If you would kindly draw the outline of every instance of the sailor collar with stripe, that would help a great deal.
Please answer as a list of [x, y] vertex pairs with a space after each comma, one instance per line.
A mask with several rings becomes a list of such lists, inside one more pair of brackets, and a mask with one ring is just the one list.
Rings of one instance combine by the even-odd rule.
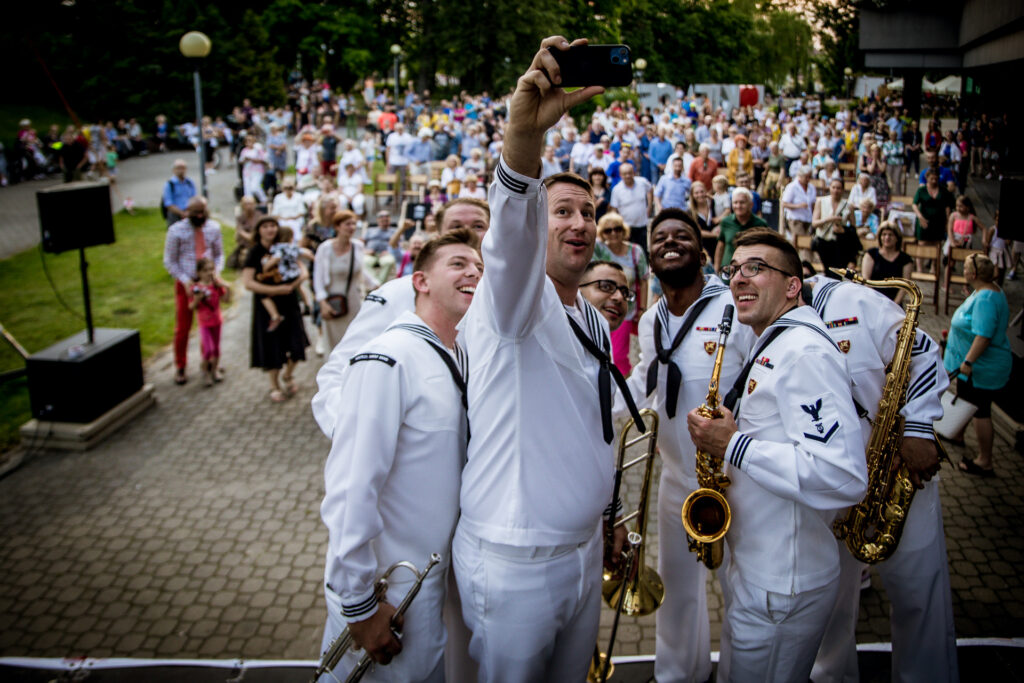
[[802, 327], [812, 330], [828, 341], [831, 346], [841, 353], [840, 349], [823, 327], [821, 318], [812, 307], [804, 305], [795, 307], [786, 312], [767, 327], [759, 337], [757, 346], [760, 346], [760, 341], [777, 328]]
[[[585, 323], [584, 329], [591, 341], [605, 353], [610, 353], [611, 346], [609, 337], [602, 324], [603, 315], [579, 292], [577, 293], [575, 305], [576, 310], [580, 312]], [[567, 314], [573, 316], [572, 307], [563, 305]], [[574, 320], [579, 321], [574, 316]]]
[[[712, 297], [729, 290], [729, 287], [720, 279], [715, 275], [707, 275], [705, 278], [705, 284], [699, 296], [687, 310], [701, 300]], [[656, 314], [661, 323], [661, 327], [663, 334], [667, 337], [667, 341], [672, 341], [669, 331], [670, 312], [669, 311], [666, 297], [661, 297], [657, 305], [657, 309]]]
[[805, 281], [813, 283], [814, 288], [811, 305], [821, 319], [824, 320], [825, 313], [825, 309], [832, 295], [839, 286], [846, 284], [853, 284], [846, 281], [833, 279], [823, 275], [817, 275]]
[[447, 347], [434, 331], [415, 313], [406, 311], [401, 314], [387, 329], [400, 329], [419, 337], [436, 347], [443, 350], [453, 357], [464, 380], [468, 377], [468, 356], [457, 340], [452, 348]]

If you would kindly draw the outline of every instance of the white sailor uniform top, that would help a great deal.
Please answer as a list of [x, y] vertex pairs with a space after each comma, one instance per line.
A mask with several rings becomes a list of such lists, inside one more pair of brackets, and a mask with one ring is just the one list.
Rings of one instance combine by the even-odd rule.
[[343, 338], [330, 352], [328, 359], [317, 373], [318, 391], [311, 403], [313, 415], [324, 434], [330, 439], [337, 420], [337, 412], [342, 400], [339, 390], [345, 370], [349, 367], [349, 359], [367, 343], [385, 331], [401, 313], [415, 311], [415, 290], [412, 284], [412, 276], [408, 275], [387, 282], [365, 296], [363, 304], [347, 329]]
[[[325, 576], [327, 587], [339, 596], [343, 615], [347, 621], [365, 620], [377, 610], [373, 589], [376, 576], [394, 562], [408, 560], [421, 569], [432, 553], [442, 554], [442, 562], [427, 579], [443, 587], [451, 539], [458, 516], [458, 494], [467, 441], [467, 422], [460, 391], [447, 364], [441, 359], [436, 347], [445, 348], [433, 332], [414, 313], [403, 313], [386, 331], [353, 355], [339, 390], [346, 400], [340, 402], [332, 448], [325, 467], [325, 496], [320, 512], [330, 534]], [[457, 346], [452, 357], [465, 372], [466, 357]], [[443, 644], [443, 628], [438, 640]]]
[[[809, 305], [790, 310], [768, 327], [758, 339], [751, 369], [741, 381], [738, 404], [734, 407], [739, 430], [732, 437], [725, 452], [726, 472], [732, 483], [725, 491], [732, 510], [732, 522], [727, 537], [733, 563], [742, 580], [774, 593], [793, 594], [821, 587], [839, 575], [838, 546], [830, 526], [838, 510], [860, 501], [866, 490], [867, 478], [863, 440], [851, 394], [846, 359], [829, 337], [820, 319]], [[779, 327], [782, 332], [762, 349], [761, 343]]]
[[[873, 288], [847, 281], [840, 281], [818, 275], [806, 281], [814, 284], [813, 307], [822, 319], [830, 336], [846, 356], [853, 383], [853, 394], [859, 405], [867, 414], [867, 418], [859, 420], [865, 445], [870, 437], [871, 421], [875, 418], [885, 381], [885, 370], [894, 353], [899, 330], [907, 315], [901, 307]], [[943, 368], [939, 345], [918, 327], [911, 353], [911, 365], [906, 401], [900, 412], [905, 419], [904, 436], [934, 440], [933, 422], [942, 416], [941, 396], [948, 386], [949, 380]], [[902, 549], [909, 550], [928, 546], [937, 530], [935, 521], [938, 517], [935, 508], [939, 505], [938, 478], [934, 476], [915, 496], [900, 543]]]
[[[547, 192], [539, 181], [511, 171], [502, 158], [489, 191], [492, 224], [482, 244], [486, 268], [468, 312], [460, 324], [470, 362], [469, 415], [473, 433], [463, 477], [460, 524], [471, 534], [488, 542], [519, 546], [554, 546], [583, 543], [594, 537], [600, 515], [612, 497], [613, 447], [604, 440], [598, 385], [601, 364], [583, 348], [569, 324], [565, 309], [545, 271], [547, 236]], [[607, 321], [578, 294], [576, 304], [579, 325], [597, 346], [608, 349]]]

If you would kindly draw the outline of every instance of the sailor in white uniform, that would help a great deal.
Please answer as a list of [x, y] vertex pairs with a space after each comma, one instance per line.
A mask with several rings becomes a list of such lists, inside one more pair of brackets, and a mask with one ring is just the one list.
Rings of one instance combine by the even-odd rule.
[[505, 144], [488, 197], [493, 219], [482, 248], [487, 269], [461, 327], [470, 359], [469, 411], [473, 432], [461, 493], [462, 513], [453, 543], [453, 556], [465, 620], [472, 634], [469, 651], [479, 666], [480, 681], [539, 682], [584, 681], [598, 631], [602, 548], [599, 526], [612, 494], [613, 467], [612, 378], [618, 379], [608, 356], [609, 343], [606, 320], [579, 294], [578, 285], [592, 254], [596, 237], [595, 204], [588, 182], [572, 174], [557, 174], [540, 183], [541, 151], [544, 134], [572, 106], [602, 91], [594, 86], [567, 93], [560, 90], [558, 66], [546, 47], [569, 48], [563, 37], [546, 38], [512, 97]]
[[[901, 457], [920, 489], [915, 495], [896, 551], [890, 558], [875, 566], [891, 601], [892, 656], [892, 681], [958, 681], [955, 633], [938, 480], [939, 459], [932, 424], [942, 416], [941, 397], [948, 384], [938, 344], [918, 328], [911, 353], [911, 367], [906, 402], [900, 412], [905, 419]], [[829, 334], [846, 356], [854, 384], [853, 395], [866, 415], [860, 424], [867, 443], [885, 382], [886, 367], [894, 353], [898, 334], [907, 313], [876, 289], [819, 275], [806, 281], [813, 289], [813, 307], [822, 318]], [[842, 570], [835, 610], [826, 632], [811, 676], [815, 683], [856, 683], [859, 679], [855, 639], [862, 566], [840, 542]]]
[[[342, 402], [339, 390], [343, 374], [349, 366], [349, 359], [368, 342], [383, 332], [401, 313], [414, 311], [415, 293], [411, 274], [387, 282], [368, 294], [342, 339], [331, 352], [327, 360], [317, 373], [318, 392], [311, 401], [313, 415], [324, 434], [330, 439], [337, 420], [337, 411]], [[469, 198], [460, 198], [447, 203], [436, 216], [440, 234], [460, 228], [471, 228], [482, 241], [489, 225], [490, 213], [486, 202]]]
[[[412, 281], [417, 293], [416, 312], [403, 312], [386, 331], [352, 355], [340, 389], [350, 399], [338, 407], [337, 426], [325, 470], [326, 494], [320, 511], [330, 534], [325, 576], [328, 614], [323, 643], [324, 651], [348, 623], [356, 645], [364, 649], [378, 664], [368, 680], [395, 681], [443, 681], [445, 636], [442, 614], [451, 537], [457, 520], [460, 477], [469, 437], [465, 383], [468, 360], [456, 341], [456, 325], [469, 306], [483, 269], [473, 232], [460, 229], [427, 244], [417, 259]], [[415, 577], [398, 571], [392, 575], [385, 603], [374, 594], [375, 579], [394, 562], [409, 561], [422, 570], [433, 552], [442, 555], [442, 563], [433, 569], [405, 615], [401, 641], [391, 633], [390, 618]], [[349, 652], [333, 674], [343, 679], [363, 654]]]
[[[695, 449], [687, 427], [686, 413], [704, 402], [713, 370], [719, 335], [718, 328], [726, 306], [734, 304], [731, 291], [718, 277], [701, 273], [706, 257], [701, 248], [700, 230], [689, 214], [678, 209], [664, 209], [655, 216], [650, 231], [651, 263], [665, 294], [642, 318], [639, 325], [640, 359], [628, 382], [641, 407], [652, 407], [659, 413], [659, 451], [663, 463], [658, 489], [658, 531], [660, 542], [657, 570], [665, 585], [665, 601], [656, 614], [656, 644], [655, 677], [658, 681], [707, 681], [711, 675], [710, 628], [707, 607], [707, 569], [689, 549], [680, 511], [687, 496], [698, 487], [695, 468]], [[720, 387], [731, 387], [756, 339], [751, 327], [735, 322], [735, 314], [720, 377]]]
[[725, 491], [732, 510], [732, 523], [726, 538], [730, 554], [726, 611], [718, 678], [723, 681], [807, 681], [835, 600], [840, 550], [830, 527], [838, 511], [862, 499], [866, 490], [867, 476], [863, 441], [851, 393], [846, 361], [812, 308], [798, 305], [801, 287], [799, 258], [793, 246], [772, 230], [751, 229], [738, 235], [732, 263], [726, 269], [740, 322], [750, 325], [759, 338], [724, 403], [734, 406], [735, 414], [726, 408], [721, 419], [709, 420], [692, 411], [687, 418], [696, 448], [724, 458], [731, 484]]

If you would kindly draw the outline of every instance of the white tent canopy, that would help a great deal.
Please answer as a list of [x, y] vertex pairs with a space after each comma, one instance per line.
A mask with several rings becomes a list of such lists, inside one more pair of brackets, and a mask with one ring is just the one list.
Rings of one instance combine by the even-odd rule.
[[901, 77], [901, 79], [896, 79], [886, 84], [886, 88], [890, 91], [902, 91], [904, 87], [904, 81]]
[[952, 75], [944, 78], [938, 81], [934, 84], [934, 92], [938, 94], [953, 95], [959, 95], [961, 91], [961, 78], [958, 76]]

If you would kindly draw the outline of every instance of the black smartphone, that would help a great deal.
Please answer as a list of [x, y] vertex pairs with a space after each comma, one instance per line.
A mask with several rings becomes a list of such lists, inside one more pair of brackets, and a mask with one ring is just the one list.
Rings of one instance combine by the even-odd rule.
[[563, 87], [582, 87], [594, 85], [609, 87], [623, 87], [631, 85], [633, 77], [630, 50], [627, 45], [585, 45], [573, 46], [564, 51], [553, 47], [548, 48], [559, 65], [562, 81], [559, 85]]

